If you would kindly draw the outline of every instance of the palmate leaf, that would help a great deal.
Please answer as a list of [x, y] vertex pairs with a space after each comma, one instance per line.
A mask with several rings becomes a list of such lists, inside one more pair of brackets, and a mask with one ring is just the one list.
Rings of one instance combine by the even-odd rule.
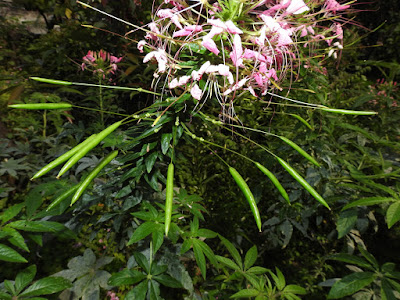
[[200, 246], [197, 242], [198, 241], [197, 239], [193, 239], [193, 250], [196, 262], [199, 267], [201, 272], [204, 279], [206, 279], [206, 262], [204, 254], [201, 247]]
[[328, 295], [328, 299], [336, 299], [351, 295], [355, 293], [373, 282], [375, 278], [374, 273], [370, 272], [358, 272], [346, 276], [341, 279], [334, 284], [331, 289]]
[[148, 281], [146, 280], [144, 281], [143, 281], [137, 285], [130, 291], [127, 294], [125, 298], [126, 299], [145, 300], [148, 288]]
[[253, 266], [257, 258], [258, 254], [257, 248], [254, 244], [254, 246], [248, 250], [245, 256], [244, 265], [244, 269], [246, 270]]
[[261, 293], [257, 290], [255, 289], [246, 289], [238, 292], [231, 296], [229, 297], [232, 298], [246, 298], [255, 297]]
[[143, 239], [155, 231], [156, 231], [159, 229], [159, 225], [161, 224], [157, 224], [153, 222], [146, 222], [142, 224], [135, 230], [135, 231], [131, 237], [127, 245], [130, 245], [139, 241]]
[[128, 285], [132, 285], [137, 283], [141, 281], [146, 278], [146, 275], [136, 270], [127, 270], [127, 269], [112, 275], [109, 280], [108, 283], [113, 286]]
[[32, 265], [27, 268], [23, 270], [18, 273], [15, 279], [15, 285], [16, 293], [19, 294], [34, 278], [36, 274], [36, 265]]
[[223, 237], [224, 236], [219, 235], [219, 239], [220, 238], [222, 242], [228, 250], [231, 255], [234, 259], [237, 265], [241, 268], [242, 268], [242, 259], [238, 251], [233, 245], [230, 241]]
[[236, 264], [230, 259], [220, 256], [217, 255], [216, 258], [219, 262], [225, 265], [234, 270], [241, 271], [240, 267]]
[[390, 205], [391, 206], [387, 209], [386, 216], [386, 220], [388, 227], [389, 228], [390, 228], [396, 223], [400, 220], [400, 201], [398, 201], [394, 203]]

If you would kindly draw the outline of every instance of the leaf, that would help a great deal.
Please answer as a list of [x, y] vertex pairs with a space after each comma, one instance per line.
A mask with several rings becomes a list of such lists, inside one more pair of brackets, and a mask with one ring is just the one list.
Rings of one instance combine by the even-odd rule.
[[0, 220], [4, 223], [8, 222], [10, 220], [18, 214], [22, 209], [25, 205], [25, 203], [20, 203], [10, 207], [6, 210], [0, 215]]
[[6, 293], [1, 290], [0, 291], [0, 299], [8, 300], [12, 300], [12, 296]]
[[161, 300], [162, 298], [160, 296], [160, 291], [159, 284], [156, 282], [152, 280], [150, 282], [149, 299], [154, 300]]
[[208, 229], [200, 229], [197, 231], [197, 235], [198, 237], [211, 238], [215, 238], [217, 235], [218, 234], [213, 231]]
[[360, 206], [369, 206], [373, 205], [380, 204], [392, 201], [397, 201], [396, 199], [388, 197], [369, 197], [367, 198], [363, 198], [355, 201], [344, 206], [342, 210], [345, 210], [353, 207]]
[[396, 297], [395, 296], [393, 290], [390, 285], [384, 277], [381, 282], [381, 292], [382, 300], [395, 300], [398, 298]]
[[66, 279], [59, 277], [47, 277], [37, 281], [27, 288], [24, 292], [19, 295], [22, 296], [35, 296], [46, 295], [56, 293], [65, 289], [72, 287], [72, 285], [70, 281]]
[[256, 267], [252, 267], [246, 271], [246, 273], [255, 275], [259, 275], [267, 273], [269, 269], [263, 267], [255, 266]]
[[278, 136], [278, 137], [294, 149], [300, 154], [315, 165], [319, 167], [321, 167], [321, 165], [311, 156], [299, 146], [297, 144], [283, 136]]
[[366, 269], [374, 270], [374, 268], [366, 261], [363, 258], [345, 253], [340, 253], [332, 255], [331, 255], [326, 258], [328, 260], [332, 260], [341, 261], [347, 263], [353, 264], [363, 268], [368, 268]]
[[139, 252], [134, 252], [134, 255], [135, 259], [139, 266], [143, 268], [148, 275], [150, 272], [150, 265], [148, 260], [145, 255]]
[[15, 285], [16, 293], [19, 294], [34, 278], [36, 274], [37, 268], [36, 270], [36, 265], [32, 265], [27, 268], [23, 270], [18, 273], [15, 279]]
[[199, 267], [201, 272], [204, 279], [206, 279], [206, 262], [204, 254], [201, 247], [200, 246], [197, 239], [193, 239], [193, 249], [196, 262]]
[[281, 290], [285, 287], [286, 283], [285, 277], [284, 276], [282, 272], [276, 267], [275, 270], [276, 268], [276, 275], [277, 273], [278, 280], [277, 285], [276, 283], [278, 289]]
[[166, 154], [170, 146], [170, 142], [172, 138], [172, 134], [170, 133], [163, 133], [161, 137], [161, 150], [164, 156]]
[[56, 222], [48, 221], [34, 221], [20, 220], [7, 224], [8, 227], [14, 228], [20, 230], [34, 232], [50, 232], [62, 234], [63, 237], [71, 238], [75, 238], [75, 234], [69, 229], [62, 224]]
[[308, 292], [303, 287], [296, 285], [288, 285], [284, 288], [283, 292], [286, 293], [291, 293], [300, 295], [304, 295]]
[[19, 248], [25, 251], [30, 252], [28, 247], [23, 236], [16, 230], [12, 228], [5, 227], [4, 229], [3, 227], [3, 232], [7, 232], [10, 237], [8, 240], [10, 243]]
[[389, 229], [390, 228], [394, 225], [394, 224], [400, 220], [400, 201], [398, 201], [394, 203], [390, 205], [391, 206], [387, 209], [386, 216], [386, 221]]
[[158, 157], [158, 153], [156, 152], [152, 152], [145, 160], [145, 164], [147, 172], [148, 173], [150, 173]]
[[11, 262], [25, 263], [28, 262], [25, 258], [21, 256], [18, 252], [11, 248], [3, 244], [0, 244], [0, 260]]
[[241, 271], [240, 267], [236, 264], [230, 259], [217, 255], [216, 258], [219, 262], [234, 270]]
[[173, 288], [182, 288], [182, 284], [179, 281], [172, 277], [168, 275], [164, 274], [160, 274], [153, 277], [156, 280], [163, 285], [166, 286]]
[[238, 292], [231, 296], [229, 297], [232, 298], [243, 298], [256, 297], [260, 292], [258, 290], [254, 289], [246, 289]]
[[139, 241], [143, 239], [159, 228], [158, 224], [151, 222], [146, 222], [142, 224], [135, 230], [135, 231], [131, 237], [127, 245], [130, 245]]
[[379, 265], [377, 261], [373, 255], [371, 254], [365, 249], [360, 245], [358, 245], [358, 249], [364, 257], [365, 258], [373, 265], [376, 270], [379, 270]]
[[164, 229], [162, 225], [160, 224], [158, 224], [159, 226], [158, 230], [153, 231], [152, 235], [153, 249], [154, 253], [155, 253], [159, 250], [163, 243], [164, 239]]
[[257, 248], [254, 244], [254, 246], [248, 250], [245, 256], [244, 263], [244, 269], [246, 270], [252, 266], [253, 266], [257, 258], [258, 254]]
[[108, 282], [109, 284], [113, 286], [128, 285], [132, 285], [137, 283], [141, 281], [146, 278], [146, 275], [136, 270], [129, 270], [127, 269], [112, 275]]
[[223, 237], [224, 236], [219, 235], [219, 237], [229, 252], [232, 256], [239, 267], [242, 268], [242, 260], [240, 255], [238, 251], [233, 245], [230, 241]]
[[338, 239], [342, 238], [344, 236], [348, 233], [349, 233], [351, 229], [353, 229], [356, 223], [358, 218], [356, 209], [351, 209], [353, 210], [348, 210], [342, 211], [338, 218], [337, 225], [336, 227], [338, 232]]
[[136, 286], [126, 295], [125, 299], [146, 300], [145, 299], [148, 288], [148, 284], [147, 280], [142, 282]]
[[211, 248], [204, 242], [200, 240], [196, 239], [192, 242], [198, 244], [201, 248], [203, 252], [212, 264], [217, 267], [218, 265], [218, 263], [215, 257], [215, 255]]
[[359, 272], [348, 275], [344, 277], [333, 285], [328, 295], [328, 299], [336, 299], [351, 295], [362, 289], [364, 287], [370, 284], [374, 281], [375, 277], [374, 278], [374, 273], [370, 272]]

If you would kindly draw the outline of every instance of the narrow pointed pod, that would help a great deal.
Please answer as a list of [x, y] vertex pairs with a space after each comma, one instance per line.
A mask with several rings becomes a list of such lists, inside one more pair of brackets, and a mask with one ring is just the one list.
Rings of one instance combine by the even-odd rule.
[[96, 146], [106, 137], [112, 132], [118, 128], [122, 123], [122, 121], [119, 121], [111, 125], [99, 133], [89, 142], [83, 147], [73, 156], [69, 159], [60, 171], [57, 176], [58, 179], [61, 176], [83, 157], [92, 149]]
[[32, 180], [40, 177], [44, 175], [57, 166], [66, 161], [78, 152], [90, 142], [95, 136], [95, 133], [88, 138], [84, 141], [79, 144], [56, 159], [45, 166], [36, 173], [31, 179]]
[[73, 195], [79, 187], [80, 185], [81, 184], [77, 184], [69, 189], [58, 197], [50, 204], [46, 210], [47, 211], [49, 211], [60, 204], [63, 200], [67, 199], [68, 197]]
[[311, 156], [305, 151], [295, 143], [287, 138], [282, 136], [278, 136], [278, 137], [294, 149], [300, 154], [315, 165], [319, 167], [321, 167], [319, 163]]
[[261, 233], [261, 219], [260, 215], [254, 196], [251, 191], [249, 187], [245, 181], [242, 177], [238, 172], [237, 170], [232, 167], [229, 167], [229, 171], [232, 176], [239, 187], [245, 196], [249, 204], [259, 230]]
[[321, 107], [320, 110], [333, 113], [345, 114], [352, 115], [375, 115], [379, 113], [372, 111], [358, 111], [341, 109], [337, 109], [325, 107]]
[[168, 167], [167, 178], [166, 191], [165, 212], [165, 235], [168, 236], [168, 234], [170, 226], [172, 214], [173, 195], [174, 181], [174, 166], [172, 162], [171, 162]]
[[72, 107], [72, 105], [68, 103], [28, 103], [26, 104], [16, 104], [8, 105], [9, 108], [22, 109], [38, 110], [51, 109], [49, 110], [56, 109], [71, 109]]
[[259, 163], [257, 162], [255, 162], [256, 166], [268, 177], [278, 190], [282, 196], [287, 202], [290, 206], [290, 202], [289, 197], [286, 191], [280, 183], [274, 174], [271, 172], [265, 167]]
[[276, 156], [276, 158], [281, 165], [285, 168], [288, 173], [306, 189], [315, 199], [330, 210], [330, 208], [326, 201], [323, 198], [304, 178], [285, 161], [282, 159]]
[[88, 186], [103, 168], [113, 160], [118, 154], [118, 150], [116, 150], [112, 152], [106, 157], [97, 165], [95, 169], [93, 169], [85, 179], [79, 186], [74, 195], [71, 201], [71, 206], [77, 201], [86, 189]]

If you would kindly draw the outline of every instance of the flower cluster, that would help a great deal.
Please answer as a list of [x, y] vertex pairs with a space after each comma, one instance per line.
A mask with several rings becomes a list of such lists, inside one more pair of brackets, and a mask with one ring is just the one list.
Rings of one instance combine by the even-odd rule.
[[378, 79], [375, 85], [369, 86], [370, 90], [367, 94], [372, 95], [376, 97], [368, 102], [374, 109], [397, 108], [399, 107], [399, 103], [393, 95], [398, 95], [399, 89], [399, 85], [398, 87], [396, 80], [395, 82], [391, 81], [385, 81], [385, 79]]
[[95, 74], [99, 76], [100, 78], [105, 79], [111, 74], [115, 74], [115, 73], [118, 68], [117, 64], [121, 61], [123, 57], [118, 57], [114, 56], [107, 52], [103, 50], [97, 51], [99, 52], [89, 50], [87, 54], [82, 58], [83, 62], [81, 66], [82, 71], [86, 69], [91, 71]]
[[107, 295], [109, 298], [110, 296], [110, 300], [119, 300], [119, 297], [115, 295], [117, 294], [113, 293], [115, 292], [109, 291], [108, 290]]
[[158, 82], [161, 75], [166, 75], [168, 88], [172, 91], [179, 89], [190, 92], [194, 99], [204, 101], [212, 95], [219, 101], [222, 107], [227, 103], [232, 103], [238, 93], [249, 93], [257, 98], [266, 95], [276, 88], [281, 89], [280, 84], [294, 68], [307, 63], [307, 57], [302, 57], [299, 44], [312, 49], [310, 45], [320, 42], [325, 43], [325, 55], [337, 57], [337, 52], [342, 49], [343, 30], [341, 25], [337, 20], [342, 12], [350, 7], [334, 0], [260, 0], [255, 1], [235, 0], [220, 0], [210, 3], [206, 0], [186, 1], [164, 0], [163, 4], [154, 11], [153, 22], [149, 23], [145, 38], [138, 43], [138, 50], [143, 53], [146, 46], [148, 52], [144, 57], [144, 62], [156, 62], [158, 67], [154, 74]]

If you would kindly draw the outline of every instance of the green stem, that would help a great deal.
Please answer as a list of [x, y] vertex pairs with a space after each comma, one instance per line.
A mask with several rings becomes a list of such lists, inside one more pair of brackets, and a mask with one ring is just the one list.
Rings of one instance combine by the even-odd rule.
[[99, 93], [100, 109], [101, 119], [101, 123], [102, 129], [104, 126], [104, 118], [103, 103], [102, 86], [102, 79], [100, 75], [99, 80]]
[[46, 138], [46, 134], [47, 120], [47, 110], [44, 110], [43, 117], [43, 137]]

